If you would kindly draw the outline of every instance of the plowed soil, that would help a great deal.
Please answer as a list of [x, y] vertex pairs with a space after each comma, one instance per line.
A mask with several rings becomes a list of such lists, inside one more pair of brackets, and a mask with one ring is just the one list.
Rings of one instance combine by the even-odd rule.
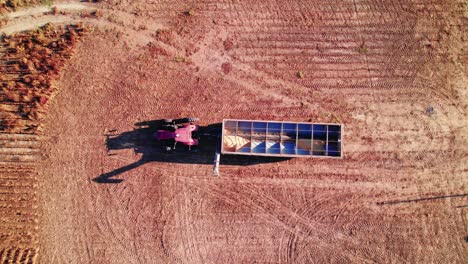
[[[56, 85], [60, 90], [51, 103], [41, 139], [42, 158], [38, 179], [40, 263], [416, 263], [466, 263], [468, 239], [468, 148], [466, 42], [467, 11], [465, 3], [453, 1], [259, 1], [197, 1], [190, 3], [170, 0], [153, 3], [128, 3], [108, 1], [86, 6], [99, 12], [92, 17], [62, 15], [64, 20], [83, 21], [96, 29], [82, 38]], [[330, 122], [344, 124], [344, 159], [292, 159], [278, 162], [235, 164], [229, 162], [232, 157], [222, 156], [221, 177], [212, 177], [211, 157], [163, 158], [151, 152], [150, 142], [139, 134], [134, 124], [145, 120], [199, 116], [202, 125], [217, 123], [226, 118]], [[106, 144], [110, 137], [118, 137], [118, 146]], [[110, 183], [95, 180], [105, 174]], [[37, 18], [46, 21], [53, 18], [45, 14]], [[10, 25], [21, 24], [21, 17]]]

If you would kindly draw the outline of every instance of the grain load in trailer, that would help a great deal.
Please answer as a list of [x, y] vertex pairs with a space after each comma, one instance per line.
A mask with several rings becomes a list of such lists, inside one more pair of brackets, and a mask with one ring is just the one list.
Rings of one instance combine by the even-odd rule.
[[342, 124], [323, 124], [299, 122], [252, 120], [223, 119], [221, 154], [227, 154], [290, 157], [323, 157], [342, 158]]

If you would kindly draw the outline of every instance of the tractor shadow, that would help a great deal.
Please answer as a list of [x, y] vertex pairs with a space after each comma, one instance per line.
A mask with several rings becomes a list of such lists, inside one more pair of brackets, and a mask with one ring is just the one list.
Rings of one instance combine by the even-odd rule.
[[[118, 175], [136, 168], [147, 163], [157, 162], [166, 163], [195, 164], [213, 164], [214, 155], [219, 145], [219, 137], [221, 130], [221, 123], [212, 124], [205, 126], [200, 126], [198, 134], [199, 142], [199, 146], [196, 151], [189, 151], [186, 145], [179, 144], [174, 152], [167, 152], [163, 150], [163, 146], [155, 139], [154, 134], [158, 129], [161, 129], [163, 123], [162, 119], [149, 121], [134, 123], [135, 129], [118, 134], [111, 130], [106, 136], [106, 146], [110, 157], [119, 155], [111, 152], [115, 150], [133, 149], [135, 153], [142, 155], [140, 160], [106, 173], [104, 173], [93, 179], [94, 182], [101, 183], [121, 183], [123, 179], [114, 178]], [[246, 166], [267, 163], [281, 162], [291, 158], [253, 156], [231, 155], [222, 155], [220, 165], [229, 165]]]

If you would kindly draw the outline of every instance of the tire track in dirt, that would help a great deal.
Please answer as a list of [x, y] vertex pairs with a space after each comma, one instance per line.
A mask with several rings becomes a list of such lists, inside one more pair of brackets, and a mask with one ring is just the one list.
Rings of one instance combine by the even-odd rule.
[[[373, 141], [377, 141], [377, 144], [368, 145], [369, 149], [366, 151], [377, 151], [381, 153], [382, 161], [382, 166], [390, 168], [398, 169], [404, 166], [417, 166], [418, 168], [435, 166], [446, 158], [446, 152], [449, 148], [453, 149], [455, 138], [451, 131], [459, 131], [461, 127], [457, 127], [450, 125], [447, 129], [447, 124], [440, 123], [446, 120], [445, 112], [446, 107], [437, 107], [437, 112], [434, 116], [430, 116], [424, 111], [428, 105], [434, 105], [433, 99], [426, 99], [428, 94], [423, 94], [411, 92], [413, 95], [409, 96], [415, 101], [411, 103], [413, 107], [407, 110], [410, 115], [404, 113], [396, 114], [390, 113], [392, 120], [390, 133], [382, 134], [377, 132], [382, 128], [374, 127], [366, 130], [373, 132], [371, 137]], [[387, 152], [391, 152], [396, 151], [383, 146], [386, 141], [399, 142], [398, 148], [406, 151], [400, 151], [399, 156], [391, 157], [387, 157]], [[399, 105], [391, 102], [379, 103], [380, 112], [385, 112], [389, 113], [387, 109], [397, 109]], [[348, 152], [354, 152], [364, 150], [368, 146], [358, 143], [363, 146], [358, 150], [353, 146], [348, 144]], [[398, 93], [389, 93], [387, 97], [399, 96]], [[383, 123], [378, 123], [378, 126], [383, 126]], [[372, 122], [373, 117], [367, 119]], [[439, 152], [442, 155], [434, 155]], [[436, 157], [439, 161], [434, 160]], [[396, 110], [391, 111], [396, 113]]]
[[185, 226], [185, 232], [184, 237], [187, 238], [184, 250], [185, 254], [185, 259], [189, 260], [189, 263], [204, 263], [202, 258], [200, 254], [200, 250], [197, 245], [198, 243], [197, 237], [194, 228], [194, 222], [192, 218], [192, 214], [193, 210], [190, 206], [189, 201], [194, 198], [190, 198], [188, 196], [189, 192], [187, 190], [184, 185], [182, 192], [184, 195], [180, 213], [180, 215], [184, 222], [183, 222], [182, 226]]
[[[181, 193], [182, 192], [178, 191], [174, 193], [176, 194], [171, 194], [171, 197], [165, 201], [166, 206], [162, 208], [162, 217], [163, 221], [161, 239], [161, 245], [163, 252], [168, 258], [177, 263], [184, 263], [181, 259], [181, 258], [171, 251], [171, 246], [167, 246], [166, 238], [166, 234], [169, 233], [165, 230], [168, 228], [168, 223], [169, 219], [176, 219], [175, 212], [176, 211], [172, 209], [177, 207], [177, 200], [181, 195]], [[172, 217], [169, 212], [173, 212], [172, 213]], [[173, 181], [170, 182], [173, 184]], [[167, 210], [168, 212], [164, 212]]]
[[[342, 22], [346, 24], [346, 20], [339, 16], [339, 13], [337, 17], [335, 8], [334, 8], [330, 4], [332, 10], [330, 17], [325, 17], [321, 18], [319, 23], [317, 24], [319, 25], [314, 25], [317, 29], [314, 28], [312, 32], [303, 33], [304, 36], [309, 36], [310, 33], [316, 34], [320, 32], [320, 28], [323, 27], [323, 29], [333, 21], [344, 21]], [[353, 27], [345, 28], [343, 28], [347, 30], [350, 28], [354, 31], [349, 34], [350, 35], [357, 36], [361, 36], [362, 34], [356, 34], [356, 30], [358, 33], [361, 32], [365, 33], [369, 30], [366, 27], [368, 27], [367, 22], [368, 18], [364, 17], [365, 18], [356, 19], [357, 23], [355, 26], [353, 23]], [[322, 39], [324, 39], [325, 37], [325, 43], [328, 45], [332, 45], [329, 47], [333, 47], [336, 40], [335, 38], [326, 39], [326, 32], [325, 31], [321, 33], [322, 35]], [[294, 38], [292, 38], [287, 42], [284, 43], [287, 44], [292, 43], [305, 44], [300, 42], [299, 41], [299, 40], [303, 41], [302, 37], [300, 40], [296, 35]], [[277, 47], [264, 47], [257, 45], [255, 47], [259, 47], [261, 51], [262, 50], [266, 50], [267, 53], [276, 50]], [[342, 38], [349, 41], [351, 40], [348, 36], [348, 34], [345, 34], [341, 32], [340, 31], [339, 36]], [[285, 34], [286, 30], [276, 30], [279, 32], [274, 32], [273, 36], [281, 34]], [[357, 11], [353, 12], [348, 8], [343, 11], [347, 14], [351, 12], [352, 13], [358, 13]], [[315, 38], [312, 43], [321, 42], [320, 38], [318, 36], [316, 40]], [[372, 34], [365, 38], [367, 39], [368, 38], [372, 40], [376, 37]], [[376, 28], [379, 24], [375, 22], [370, 22], [372, 26], [373, 25], [378, 25], [374, 27]], [[346, 51], [345, 49], [349, 50], [349, 47], [342, 47], [344, 48], [339, 50], [342, 51]], [[364, 26], [360, 26], [361, 20], [364, 21], [361, 23], [366, 24], [365, 28]], [[343, 78], [340, 76], [332, 76], [332, 78]], [[290, 67], [292, 65], [285, 64], [285, 66], [289, 66]], [[354, 41], [355, 45], [359, 44], [355, 41]], [[375, 20], [374, 16], [370, 19]], [[368, 62], [366, 68], [369, 68]], [[367, 59], [368, 55], [364, 54]], [[358, 58], [355, 54], [353, 57]], [[309, 50], [305, 49], [305, 51], [309, 52]], [[275, 30], [273, 27], [272, 29], [268, 29], [271, 30]], [[304, 32], [305, 31], [301, 28], [302, 32]], [[275, 40], [279, 39], [276, 36]], [[259, 57], [259, 56], [256, 57], [263, 58], [264, 56]], [[356, 76], [356, 78], [361, 78], [358, 76]], [[312, 69], [311, 72], [315, 72]], [[302, 56], [305, 57], [310, 57], [308, 56]], [[364, 75], [369, 75], [368, 73]], [[249, 47], [249, 48], [253, 48], [254, 47]], [[376, 52], [376, 55], [381, 56], [377, 54]], [[267, 64], [267, 61], [264, 63]], [[390, 27], [389, 29], [386, 30], [390, 30]], [[372, 48], [374, 49], [373, 45]], [[358, 60], [361, 61], [361, 59]], [[289, 49], [292, 50], [294, 49]], [[254, 54], [256, 53], [255, 51]], [[374, 55], [373, 53], [372, 56]], [[321, 65], [316, 65], [319, 66]], [[269, 67], [264, 67], [267, 68]], [[348, 69], [349, 71], [349, 66]]]
[[[297, 242], [298, 238], [295, 234], [296, 233], [290, 233], [287, 243], [286, 259], [286, 263], [294, 263], [294, 258], [296, 255], [296, 251], [298, 240]], [[280, 252], [283, 252], [282, 248], [279, 248]]]
[[[160, 186], [153, 186], [150, 191], [146, 192], [142, 199], [137, 199], [136, 195], [133, 195], [132, 199], [136, 201], [143, 200], [143, 204], [136, 214], [133, 221], [135, 226], [138, 227], [143, 226], [142, 219], [144, 213], [146, 214], [153, 209], [150, 206], [150, 202], [145, 202], [148, 201], [152, 201], [151, 196], [157, 192], [156, 188], [160, 188]], [[140, 238], [145, 238], [150, 234], [144, 234], [145, 230], [142, 228], [137, 228], [134, 233], [133, 240], [135, 243], [135, 247], [134, 249], [138, 258], [138, 263], [148, 262], [147, 256], [146, 259], [144, 253], [140, 250], [147, 241]], [[160, 208], [159, 214], [161, 214], [161, 210]], [[130, 198], [128, 202], [130, 204]]]
[[[222, 63], [233, 62], [232, 70], [237, 74], [227, 75], [224, 76], [224, 80], [240, 85], [260, 96], [259, 91], [265, 99], [267, 99], [279, 101], [288, 105], [296, 105], [298, 100], [277, 92], [277, 87], [284, 86], [295, 90], [297, 97], [300, 97], [303, 87], [273, 78], [262, 72], [252, 68], [246, 64], [235, 62], [229, 57], [222, 54], [222, 52], [210, 47], [214, 42], [214, 39], [221, 39], [226, 38], [223, 33], [218, 33], [214, 30], [211, 30], [201, 44], [195, 44], [198, 48], [197, 52], [190, 56], [191, 62], [193, 62], [195, 66], [200, 68], [201, 72], [210, 73], [220, 71]], [[259, 90], [256, 86], [258, 85], [258, 81], [264, 83], [264, 89]]]
[[[294, 227], [295, 232], [291, 232], [286, 230], [282, 232], [282, 235], [278, 249], [279, 259], [279, 263], [295, 263], [297, 258], [299, 260], [299, 253], [302, 250], [298, 250], [298, 244], [301, 243], [300, 238], [295, 233], [299, 231]], [[296, 213], [300, 215], [306, 215], [307, 207], [301, 207]], [[287, 240], [287, 244], [283, 246], [285, 240]], [[284, 250], [285, 247], [288, 250]], [[306, 251], [308, 250], [303, 250]]]
[[[335, 205], [334, 201], [342, 201], [342, 200], [339, 194], [331, 196], [324, 197], [318, 200], [314, 198], [314, 202], [308, 203], [308, 206], [303, 208], [307, 208], [310, 210], [302, 210], [302, 213], [297, 214], [302, 215], [308, 219], [313, 219], [318, 222], [322, 223], [326, 223], [334, 228], [339, 218], [345, 211], [352, 210], [351, 208], [348, 208], [348, 205], [355, 203], [356, 201], [352, 199], [348, 199], [344, 204], [339, 206], [335, 210], [333, 206], [326, 206], [329, 204]], [[330, 238], [332, 244], [339, 243], [341, 238], [334, 234], [335, 237]], [[350, 221], [354, 221], [356, 220], [350, 217]], [[356, 211], [360, 211], [359, 207]], [[342, 232], [344, 235], [344, 231], [339, 231]]]
[[[332, 203], [335, 201], [342, 201], [338, 207], [338, 208], [332, 210], [324, 209], [323, 211], [319, 210], [313, 213], [309, 214], [309, 216], [324, 222], [328, 219], [332, 219], [329, 224], [333, 226], [337, 225], [338, 221], [341, 220], [343, 215], [355, 215], [353, 216], [359, 215], [364, 205], [357, 202], [362, 198], [362, 195], [357, 195], [353, 193], [349, 199], [346, 194], [345, 197], [336, 196], [330, 196], [331, 198], [324, 199], [320, 199], [318, 203], [313, 207], [322, 208], [327, 208], [327, 206], [323, 206], [328, 203]], [[351, 222], [355, 222], [355, 218], [349, 217], [347, 221]], [[349, 213], [354, 212], [354, 214]]]
[[[168, 251], [167, 254], [171, 259], [175, 260], [179, 263], [203, 263], [200, 250], [196, 246], [202, 238], [195, 235], [201, 232], [193, 232], [193, 226], [196, 222], [192, 215], [198, 210], [196, 206], [192, 205], [188, 206], [189, 205], [188, 201], [192, 199], [195, 200], [199, 200], [196, 198], [189, 198], [193, 192], [193, 190], [199, 191], [198, 189], [186, 184], [179, 179], [175, 178], [173, 184], [177, 183], [177, 185], [181, 186], [174, 197], [170, 199], [170, 203], [167, 204], [166, 208], [177, 208], [172, 216], [165, 216], [165, 222], [174, 221], [173, 225], [175, 229], [177, 237], [181, 237], [184, 242], [184, 248], [180, 249], [176, 252]], [[170, 238], [163, 238], [164, 241], [180, 240], [180, 239]], [[228, 204], [236, 205], [236, 203], [234, 202], [227, 201]], [[174, 246], [167, 245], [167, 248], [174, 248]], [[170, 233], [167, 229], [164, 233]], [[169, 211], [174, 211], [174, 209], [169, 209]], [[193, 254], [188, 257], [187, 254]]]
[[[336, 230], [331, 229], [327, 226], [301, 216], [287, 208], [274, 198], [266, 195], [260, 190], [254, 186], [250, 186], [238, 192], [233, 192], [223, 188], [222, 190], [213, 183], [203, 182], [203, 188], [198, 186], [199, 182], [194, 182], [184, 178], [184, 183], [188, 183], [192, 187], [200, 190], [216, 198], [219, 198], [228, 203], [253, 209], [263, 214], [260, 218], [279, 227], [294, 233], [305, 240], [320, 244], [322, 249], [327, 249], [332, 251], [337, 242], [345, 243], [349, 246], [353, 245], [357, 247], [359, 243], [349, 236]], [[356, 255], [350, 252], [346, 252], [337, 255], [352, 259], [366, 261], [362, 256]], [[375, 247], [372, 251], [379, 252], [381, 249]], [[380, 253], [376, 256], [385, 256]], [[242, 197], [241, 201], [236, 197]], [[273, 213], [268, 211], [273, 209]], [[337, 235], [340, 239], [336, 240]], [[298, 225], [299, 229], [295, 230]]]
[[[141, 235], [140, 224], [139, 226], [140, 217], [147, 207], [147, 198], [151, 193], [142, 193], [145, 194], [143, 201], [139, 206], [139, 210], [135, 212], [129, 211], [131, 203], [135, 200], [137, 195], [141, 195], [142, 192], [127, 194], [127, 188], [121, 189], [116, 186], [112, 186], [115, 188], [109, 188], [102, 199], [112, 201], [109, 207], [114, 209], [111, 211], [107, 209], [99, 208], [95, 209], [96, 214], [103, 209], [106, 216], [106, 229], [111, 229], [111, 233], [114, 240], [116, 241], [126, 254], [125, 256], [128, 261], [135, 263], [140, 263], [144, 262], [139, 245], [145, 242], [140, 238], [146, 235]], [[135, 157], [131, 158], [117, 155], [103, 157], [102, 168], [106, 168], [105, 164], [109, 163], [109, 160], [117, 160], [122, 161], [125, 163], [131, 163], [135, 162]], [[101, 186], [94, 184], [90, 186], [94, 193], [91, 197], [101, 196], [100, 193]], [[116, 216], [112, 211], [116, 210], [120, 213]], [[108, 233], [102, 228], [100, 227], [101, 233]], [[97, 226], [102, 225], [97, 221], [95, 222]], [[108, 149], [107, 155], [117, 153], [109, 153]], [[122, 213], [127, 211], [128, 215]], [[122, 226], [126, 229], [122, 231]], [[132, 241], [129, 243], [124, 241]], [[116, 230], [118, 228], [121, 230]]]
[[[116, 228], [121, 228], [121, 226], [117, 225], [119, 220], [114, 218], [113, 214], [106, 213], [103, 218], [104, 221], [100, 222], [104, 226], [99, 229], [105, 230], [105, 234], [106, 233], [110, 234], [112, 240], [117, 242], [120, 247], [122, 248], [125, 253], [123, 257], [132, 263], [136, 263], [134, 255], [135, 254], [133, 245], [129, 244], [126, 238], [125, 230], [121, 233], [122, 230], [116, 230]], [[112, 206], [109, 208], [119, 208], [120, 206], [114, 197], [114, 196], [109, 189], [106, 195], [106, 200], [110, 201]], [[127, 223], [122, 226], [132, 226], [132, 223]]]
[[[306, 189], [315, 188], [334, 188], [352, 191], [358, 191], [362, 193], [370, 193], [378, 189], [384, 191], [394, 191], [399, 190], [394, 186], [383, 185], [377, 182], [363, 182], [365, 181], [358, 182], [342, 180], [341, 182], [334, 179], [306, 179], [284, 178], [279, 178], [275, 179], [263, 177], [249, 176], [248, 178], [236, 176], [237, 169], [235, 169], [231, 172], [228, 168], [224, 168], [223, 173], [223, 182], [231, 184], [239, 183], [242, 184], [259, 184], [263, 186], [272, 187], [284, 186], [290, 188], [302, 188]], [[344, 172], [339, 171], [334, 175], [327, 175], [334, 178], [344, 174]], [[329, 170], [322, 169], [316, 171], [317, 174], [323, 174]], [[204, 176], [200, 178], [205, 180]], [[336, 169], [334, 169], [335, 173]]]

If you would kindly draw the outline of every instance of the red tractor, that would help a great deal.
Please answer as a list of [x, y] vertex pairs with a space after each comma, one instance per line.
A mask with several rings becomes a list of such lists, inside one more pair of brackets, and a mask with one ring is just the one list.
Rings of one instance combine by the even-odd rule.
[[181, 143], [187, 146], [189, 150], [196, 150], [191, 148], [193, 146], [197, 146], [199, 142], [196, 134], [199, 129], [199, 126], [193, 123], [199, 121], [199, 118], [186, 117], [188, 118], [176, 119], [175, 120], [169, 119], [164, 119], [162, 126], [163, 129], [159, 130], [154, 134], [157, 140], [162, 142], [163, 146], [166, 151], [172, 151], [176, 149], [177, 143]]

